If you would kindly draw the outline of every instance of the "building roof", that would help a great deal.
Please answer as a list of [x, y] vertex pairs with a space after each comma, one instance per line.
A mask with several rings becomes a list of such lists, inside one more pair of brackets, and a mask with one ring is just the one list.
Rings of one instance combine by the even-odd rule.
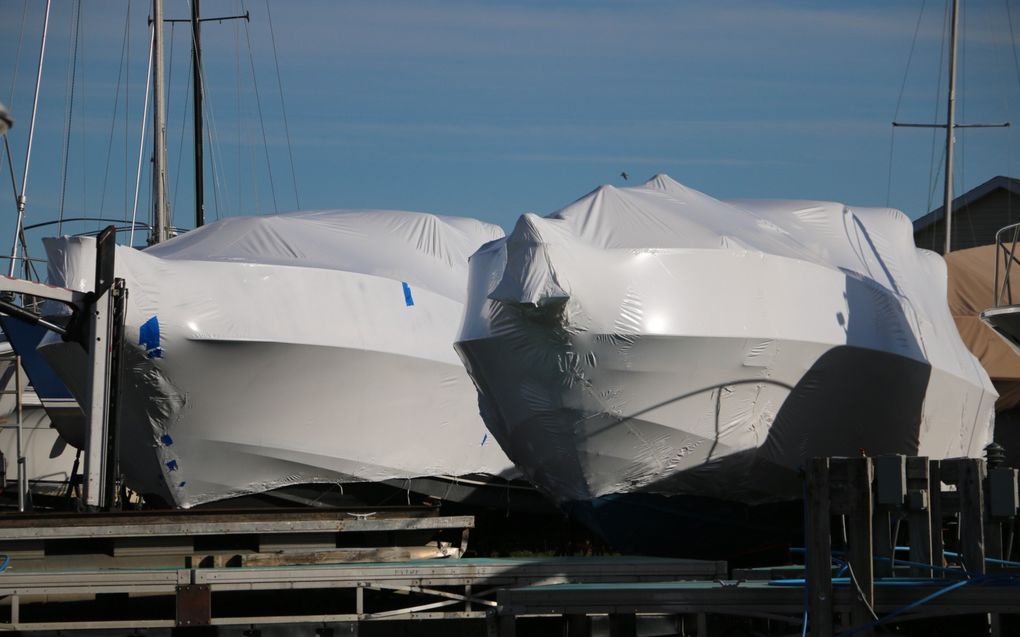
[[[989, 180], [954, 199], [952, 206], [953, 211], [959, 210], [984, 197], [995, 190], [1002, 188], [1020, 197], [1020, 179], [1003, 176], [997, 176]], [[940, 206], [913, 222], [914, 233], [929, 227], [942, 220], [945, 215], [944, 206]]]

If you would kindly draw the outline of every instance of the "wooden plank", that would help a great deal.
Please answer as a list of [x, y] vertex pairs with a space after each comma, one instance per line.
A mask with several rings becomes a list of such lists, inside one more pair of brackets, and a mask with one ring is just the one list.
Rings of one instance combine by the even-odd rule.
[[459, 550], [426, 545], [415, 547], [383, 547], [338, 549], [319, 551], [282, 551], [274, 553], [255, 553], [239, 554], [239, 566], [255, 567], [297, 566], [311, 564], [332, 564], [366, 562], [399, 562], [415, 560], [459, 557]]
[[808, 462], [806, 478], [806, 494], [808, 511], [806, 573], [809, 591], [809, 622], [812, 637], [827, 637], [832, 634], [832, 585], [831, 554], [831, 522], [829, 494], [829, 458], [813, 458]]
[[984, 501], [983, 483], [986, 476], [986, 468], [984, 459], [968, 458], [954, 461], [958, 468], [959, 474], [958, 489], [961, 499], [960, 528], [960, 540], [963, 566], [972, 575], [985, 575]]
[[474, 516], [436, 516], [430, 517], [388, 518], [366, 518], [287, 520], [210, 521], [202, 520], [185, 520], [162, 523], [146, 522], [138, 524], [114, 523], [103, 525], [19, 527], [0, 529], [0, 539], [7, 540], [30, 539], [63, 539], [180, 536], [279, 533], [363, 532], [374, 531], [411, 531], [470, 528], [474, 526]]
[[[873, 469], [870, 457], [847, 459], [849, 510], [847, 518], [848, 534], [848, 558], [852, 572], [860, 592], [851, 613], [853, 626], [865, 626], [874, 620], [870, 609], [874, 607], [874, 584], [872, 522], [873, 508], [872, 486]], [[874, 634], [873, 629], [865, 629], [855, 633], [866, 637]]]
[[[932, 524], [930, 511], [931, 495], [931, 483], [929, 479], [929, 460], [925, 457], [907, 457], [907, 484], [908, 488], [906, 521], [908, 526], [910, 553], [909, 558], [912, 563], [932, 564]], [[911, 566], [911, 575], [917, 577], [930, 577], [932, 569]]]

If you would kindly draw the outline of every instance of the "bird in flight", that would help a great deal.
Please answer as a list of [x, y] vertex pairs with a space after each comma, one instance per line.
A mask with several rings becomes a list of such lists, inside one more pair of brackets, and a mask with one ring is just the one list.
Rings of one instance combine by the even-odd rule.
[[620, 178], [621, 176], [624, 180], [628, 180], [629, 176], [627, 172], [626, 173], [625, 171], [620, 173]]

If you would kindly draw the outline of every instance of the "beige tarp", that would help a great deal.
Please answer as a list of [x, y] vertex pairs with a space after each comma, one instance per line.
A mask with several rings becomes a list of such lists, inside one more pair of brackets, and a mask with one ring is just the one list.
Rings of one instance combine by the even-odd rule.
[[[950, 253], [946, 260], [948, 267], [948, 304], [962, 338], [970, 350], [980, 361], [988, 373], [1000, 394], [996, 407], [998, 412], [1020, 405], [1020, 359], [1002, 339], [978, 317], [981, 311], [993, 306], [996, 250], [996, 246], [988, 245]], [[1015, 278], [1011, 284], [1014, 303], [1020, 303], [1020, 266], [1013, 271]]]

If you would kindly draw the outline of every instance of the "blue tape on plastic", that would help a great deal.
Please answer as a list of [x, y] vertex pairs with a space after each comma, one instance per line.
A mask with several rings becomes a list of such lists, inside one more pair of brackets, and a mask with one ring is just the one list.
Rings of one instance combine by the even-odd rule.
[[160, 442], [164, 445], [169, 446], [173, 444], [173, 440], [171, 436], [169, 434], [165, 434], [160, 437]]
[[402, 282], [404, 297], [406, 306], [413, 306], [414, 302], [409, 284], [406, 282]]
[[165, 463], [169, 471], [174, 471], [178, 470], [178, 464], [176, 460], [171, 460]]
[[148, 358], [161, 358], [162, 352], [160, 345], [160, 328], [157, 316], [153, 316], [140, 326], [139, 333], [139, 345], [144, 348]]
[[487, 441], [488, 437], [488, 433], [485, 433], [481, 441], [480, 446], [484, 446]]

